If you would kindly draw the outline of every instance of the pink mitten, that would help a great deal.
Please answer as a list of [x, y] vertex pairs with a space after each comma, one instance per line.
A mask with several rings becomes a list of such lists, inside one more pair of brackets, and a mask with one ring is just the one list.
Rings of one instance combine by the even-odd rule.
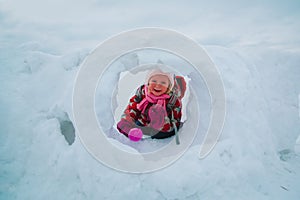
[[128, 135], [129, 131], [133, 128], [135, 127], [134, 123], [126, 120], [124, 119], [122, 119], [119, 123], [118, 121], [117, 127], [120, 132], [126, 135]]
[[139, 141], [143, 137], [143, 133], [141, 129], [137, 128], [133, 128], [129, 131], [128, 135], [129, 139], [135, 142]]
[[164, 118], [167, 116], [166, 110], [160, 105], [155, 105], [151, 107], [150, 108], [148, 113], [150, 120], [150, 127], [156, 129], [156, 130], [160, 130], [163, 126], [165, 122]]

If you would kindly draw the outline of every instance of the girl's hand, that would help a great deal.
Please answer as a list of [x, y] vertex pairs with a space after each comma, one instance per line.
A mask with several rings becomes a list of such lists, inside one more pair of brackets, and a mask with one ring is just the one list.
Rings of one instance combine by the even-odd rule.
[[167, 116], [166, 110], [160, 105], [153, 105], [153, 106], [149, 108], [149, 110], [148, 114], [150, 119], [150, 123], [149, 126], [154, 129], [159, 130], [163, 128], [165, 121], [165, 116]]

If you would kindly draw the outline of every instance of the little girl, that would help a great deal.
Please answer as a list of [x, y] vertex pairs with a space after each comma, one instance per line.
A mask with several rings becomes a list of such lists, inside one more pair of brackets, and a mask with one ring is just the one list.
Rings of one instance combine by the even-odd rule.
[[148, 135], [154, 138], [160, 139], [169, 137], [175, 135], [175, 129], [178, 130], [181, 124], [181, 100], [177, 97], [173, 103], [172, 101], [172, 106], [168, 106], [172, 95], [172, 89], [174, 85], [174, 78], [172, 74], [164, 72], [156, 68], [149, 73], [146, 79], [146, 83], [139, 88], [134, 96], [130, 98], [129, 103], [124, 112], [120, 121], [117, 125], [117, 127], [120, 132], [134, 141], [139, 141], [143, 135]]

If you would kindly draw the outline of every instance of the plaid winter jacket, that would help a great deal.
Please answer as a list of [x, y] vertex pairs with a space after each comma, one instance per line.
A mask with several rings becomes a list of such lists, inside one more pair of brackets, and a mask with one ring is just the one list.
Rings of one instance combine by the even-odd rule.
[[[141, 102], [141, 100], [145, 98], [145, 95], [144, 86], [145, 85], [141, 86], [141, 90], [136, 90], [141, 92], [137, 96], [137, 92], [133, 97], [130, 98], [129, 103], [125, 110], [123, 116], [122, 114], [122, 118], [127, 120], [128, 121], [133, 121], [133, 122], [142, 126], [148, 126], [150, 122], [150, 120], [148, 114], [147, 114], [149, 109], [153, 104], [151, 103], [150, 102], [146, 108], [145, 113], [141, 113], [141, 111], [137, 109], [137, 105]], [[174, 128], [171, 120], [172, 118], [172, 111], [173, 113], [173, 119], [177, 127], [178, 130], [179, 128], [181, 123], [180, 122], [182, 114], [181, 110], [182, 108], [181, 100], [177, 98], [174, 105], [171, 110], [168, 107], [168, 105], [166, 109], [168, 116], [168, 117], [165, 118], [165, 122], [163, 128], [159, 131], [164, 132], [170, 132], [174, 130]], [[166, 100], [166, 105], [167, 105], [169, 104], [170, 98]], [[141, 99], [138, 97], [142, 97]]]

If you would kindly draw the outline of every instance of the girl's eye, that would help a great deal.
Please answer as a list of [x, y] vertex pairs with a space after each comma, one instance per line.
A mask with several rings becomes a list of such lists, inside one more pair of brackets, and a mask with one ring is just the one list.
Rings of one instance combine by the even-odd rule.
[[160, 82], [161, 85], [166, 85], [167, 83], [163, 81], [164, 82]]
[[156, 83], [158, 81], [155, 80], [151, 80], [151, 82]]

